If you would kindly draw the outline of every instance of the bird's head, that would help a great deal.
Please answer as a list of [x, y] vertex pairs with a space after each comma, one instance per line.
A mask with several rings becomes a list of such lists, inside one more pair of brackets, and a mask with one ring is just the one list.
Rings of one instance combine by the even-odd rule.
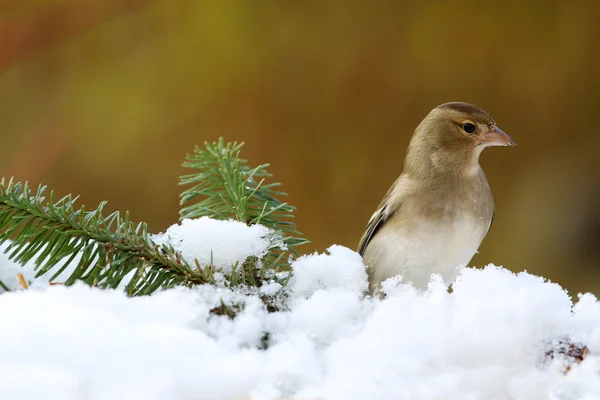
[[452, 102], [440, 105], [430, 112], [421, 124], [427, 133], [433, 136], [438, 145], [451, 148], [452, 146], [476, 148], [478, 147], [499, 146], [513, 146], [517, 144], [512, 138], [496, 126], [495, 122], [487, 112], [471, 104], [460, 102]]
[[497, 127], [495, 122], [487, 112], [471, 104], [460, 102], [449, 102], [441, 105], [432, 110], [418, 126], [412, 138], [407, 157], [407, 163], [414, 168], [432, 168], [449, 172], [463, 172], [473, 171], [478, 165], [479, 155], [484, 148], [491, 146], [515, 146], [516, 142], [507, 134]]

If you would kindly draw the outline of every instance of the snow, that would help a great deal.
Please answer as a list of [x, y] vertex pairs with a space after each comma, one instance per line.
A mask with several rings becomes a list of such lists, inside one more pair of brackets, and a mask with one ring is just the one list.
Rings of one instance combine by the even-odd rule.
[[[6, 291], [1, 284], [4, 284], [9, 290], [14, 291], [21, 287], [18, 278], [18, 273], [22, 274], [27, 284], [32, 288], [44, 288], [48, 286], [49, 277], [53, 276], [49, 273], [35, 279], [36, 272], [34, 259], [27, 263], [24, 268], [19, 265], [10, 261], [9, 258], [10, 252], [6, 253], [10, 242], [6, 242], [0, 245], [0, 283], [0, 294]], [[66, 267], [64, 271], [55, 279], [55, 282], [64, 282], [71, 274], [75, 268], [75, 264], [79, 261], [78, 255], [72, 264]], [[55, 268], [59, 269], [64, 266], [64, 262], [59, 262]]]
[[187, 262], [193, 265], [196, 258], [201, 265], [214, 265], [224, 268], [224, 272], [230, 272], [235, 263], [240, 263], [250, 256], [260, 257], [266, 254], [270, 248], [277, 247], [283, 248], [282, 238], [277, 233], [261, 225], [254, 225], [250, 227], [243, 223], [234, 220], [220, 221], [205, 217], [195, 219], [185, 219], [179, 224], [175, 224], [168, 228], [166, 232], [153, 236], [153, 241], [159, 245], [165, 244], [170, 245], [176, 250], [181, 252]]
[[328, 250], [328, 254], [315, 254], [308, 256], [301, 257], [294, 262], [294, 274], [290, 282], [292, 290], [298, 295], [310, 293], [319, 289], [328, 288], [344, 287], [357, 292], [361, 292], [367, 289], [367, 277], [365, 268], [362, 262], [362, 257], [357, 253], [347, 248], [337, 245], [333, 245]]
[[[120, 290], [102, 290], [79, 284], [70, 287], [48, 286], [40, 279], [31, 290], [19, 290], [14, 276], [20, 269], [0, 256], [0, 277], [14, 292], [0, 294], [0, 386], [3, 399], [251, 399], [255, 400], [296, 399], [445, 399], [519, 399], [588, 400], [600, 398], [600, 302], [591, 294], [580, 295], [575, 303], [559, 285], [525, 272], [517, 274], [491, 264], [483, 269], [463, 268], [450, 293], [439, 276], [433, 276], [427, 291], [420, 291], [396, 278], [385, 281], [386, 299], [364, 297], [367, 279], [360, 255], [349, 249], [334, 244], [326, 253], [303, 256], [293, 262], [294, 275], [286, 288], [273, 281], [259, 289], [204, 286], [166, 290], [147, 297], [129, 298]], [[225, 221], [195, 220], [170, 228], [162, 238], [176, 245], [188, 260], [198, 256], [205, 262], [213, 249], [213, 260], [231, 266], [247, 255], [261, 255], [273, 244], [267, 228], [251, 228]], [[286, 308], [269, 314], [260, 296], [286, 296]], [[580, 363], [558, 353], [563, 348], [587, 346], [589, 353]], [[212, 312], [222, 301], [239, 311], [234, 319]], [[22, 269], [29, 277], [31, 264]]]

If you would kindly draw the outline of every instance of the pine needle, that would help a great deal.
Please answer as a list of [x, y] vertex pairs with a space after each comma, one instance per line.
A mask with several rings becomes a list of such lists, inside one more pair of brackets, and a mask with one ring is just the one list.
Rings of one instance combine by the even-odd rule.
[[25, 279], [23, 274], [22, 273], [18, 273], [18, 279], [21, 286], [24, 290], [28, 290], [29, 288], [27, 283]]

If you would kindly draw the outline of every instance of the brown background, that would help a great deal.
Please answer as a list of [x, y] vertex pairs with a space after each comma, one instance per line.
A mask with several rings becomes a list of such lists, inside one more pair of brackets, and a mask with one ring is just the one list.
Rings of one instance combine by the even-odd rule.
[[0, 175], [47, 184], [60, 194], [78, 193], [90, 207], [105, 199], [113, 209], [130, 210], [134, 219], [147, 221], [153, 231], [163, 230], [177, 219], [180, 164], [193, 145], [220, 137], [248, 142], [243, 152], [253, 165], [267, 162], [297, 208], [297, 225], [313, 243], [303, 251], [323, 250], [334, 242], [354, 248], [370, 215], [401, 170], [404, 152], [414, 128], [432, 107], [447, 101], [470, 101], [491, 112], [501, 128], [518, 140], [519, 147], [486, 150], [481, 159], [498, 205], [495, 224], [472, 263], [479, 266], [494, 262], [516, 271], [527, 270], [559, 282], [573, 293], [590, 290], [600, 294], [600, 126], [597, 115], [600, 104], [600, 3], [592, 1], [519, 1], [497, 2], [463, 1], [314, 1], [82, 0], [62, 1], [0, 0]]

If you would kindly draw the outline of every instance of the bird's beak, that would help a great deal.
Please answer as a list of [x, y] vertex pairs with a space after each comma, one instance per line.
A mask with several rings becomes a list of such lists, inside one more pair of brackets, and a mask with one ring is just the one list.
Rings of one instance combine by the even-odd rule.
[[498, 127], [494, 126], [490, 130], [489, 132], [485, 134], [481, 143], [486, 146], [515, 146], [517, 145], [516, 141]]

